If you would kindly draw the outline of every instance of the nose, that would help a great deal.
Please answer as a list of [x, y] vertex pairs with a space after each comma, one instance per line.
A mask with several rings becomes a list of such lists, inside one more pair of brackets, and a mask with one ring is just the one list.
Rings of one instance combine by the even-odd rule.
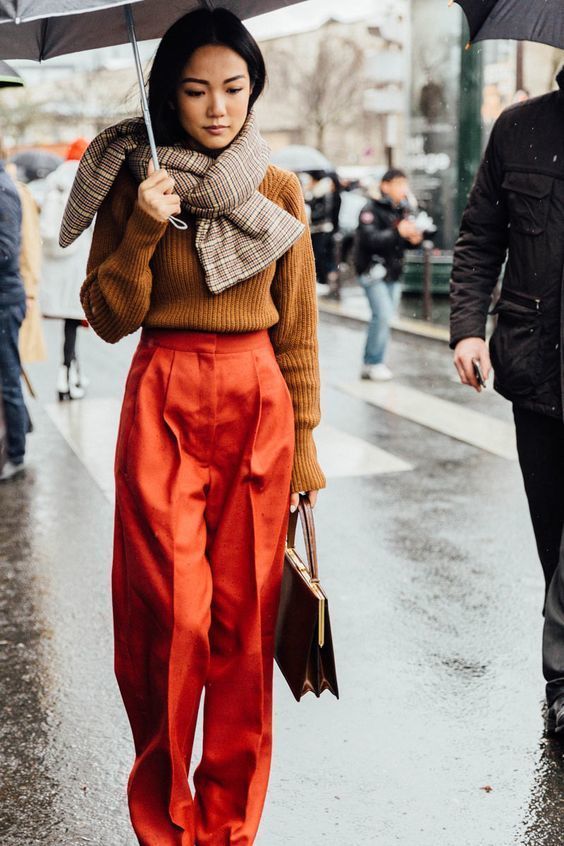
[[222, 117], [226, 114], [225, 97], [224, 92], [212, 92], [208, 107], [208, 115], [210, 118], [217, 119]]

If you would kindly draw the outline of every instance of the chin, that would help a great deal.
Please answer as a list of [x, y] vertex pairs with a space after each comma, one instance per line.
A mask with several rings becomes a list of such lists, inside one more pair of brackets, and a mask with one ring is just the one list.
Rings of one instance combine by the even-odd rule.
[[193, 138], [197, 147], [203, 152], [215, 153], [216, 154], [227, 148], [234, 138], [225, 139], [223, 138], [211, 138], [207, 137], [204, 139], [197, 139]]

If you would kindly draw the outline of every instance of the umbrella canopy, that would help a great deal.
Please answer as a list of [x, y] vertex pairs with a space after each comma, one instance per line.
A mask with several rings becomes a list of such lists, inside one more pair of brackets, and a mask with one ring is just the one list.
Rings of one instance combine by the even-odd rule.
[[[126, 43], [129, 39], [123, 8], [130, 5], [134, 13], [137, 40], [159, 39], [171, 25], [184, 14], [202, 7], [213, 8], [213, 0], [158, 0], [111, 0], [0, 0], [0, 54], [6, 58], [42, 60], [70, 53]], [[241, 17], [247, 18], [290, 5], [303, 0], [221, 0], [218, 4]]]
[[[41, 60], [70, 53], [117, 45], [130, 41], [133, 49], [143, 113], [154, 167], [159, 170], [159, 162], [145, 88], [137, 41], [160, 38], [172, 24], [186, 13], [202, 7], [213, 8], [214, 0], [147, 0], [33, 0], [0, 0], [0, 55], [10, 58]], [[222, 0], [222, 5], [240, 17], [251, 17], [285, 6], [293, 5], [303, 0]], [[171, 223], [181, 229], [188, 228], [185, 222], [170, 217]]]
[[331, 162], [319, 151], [312, 147], [297, 145], [290, 145], [275, 152], [272, 156], [272, 162], [279, 167], [296, 172], [322, 171], [331, 172], [335, 169]]
[[471, 41], [498, 39], [528, 40], [547, 44], [564, 49], [564, 3], [560, 0], [529, 0], [525, 3], [521, 0], [455, 0], [463, 9], [469, 21]]
[[19, 179], [25, 183], [38, 179], [42, 179], [57, 168], [64, 161], [61, 157], [55, 154], [39, 149], [32, 149], [16, 154], [9, 159], [16, 165]]
[[24, 81], [20, 74], [6, 62], [0, 60], [0, 88], [11, 87], [18, 87], [24, 85]]

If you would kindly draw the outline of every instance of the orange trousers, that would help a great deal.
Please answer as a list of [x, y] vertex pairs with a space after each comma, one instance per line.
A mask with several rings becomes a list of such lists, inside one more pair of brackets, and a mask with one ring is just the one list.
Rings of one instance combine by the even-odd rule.
[[[290, 480], [294, 446], [292, 402], [266, 331], [236, 335], [151, 330], [144, 332], [127, 380], [116, 453], [116, 513], [113, 580], [116, 674], [133, 732], [136, 757], [127, 788], [132, 823], [141, 846], [248, 846], [254, 842], [267, 790], [272, 742], [272, 684], [274, 641], [289, 504]], [[197, 715], [204, 692], [203, 751], [190, 788], [189, 773]]]

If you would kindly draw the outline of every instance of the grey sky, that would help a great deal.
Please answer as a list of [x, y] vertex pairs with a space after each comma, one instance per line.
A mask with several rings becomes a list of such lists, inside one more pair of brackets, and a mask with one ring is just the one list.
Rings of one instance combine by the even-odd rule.
[[253, 35], [259, 39], [273, 37], [316, 28], [329, 18], [334, 18], [345, 21], [358, 20], [376, 14], [389, 5], [389, 0], [352, 0], [345, 4], [340, 0], [308, 0], [293, 6], [284, 8], [248, 21], [247, 24]]

